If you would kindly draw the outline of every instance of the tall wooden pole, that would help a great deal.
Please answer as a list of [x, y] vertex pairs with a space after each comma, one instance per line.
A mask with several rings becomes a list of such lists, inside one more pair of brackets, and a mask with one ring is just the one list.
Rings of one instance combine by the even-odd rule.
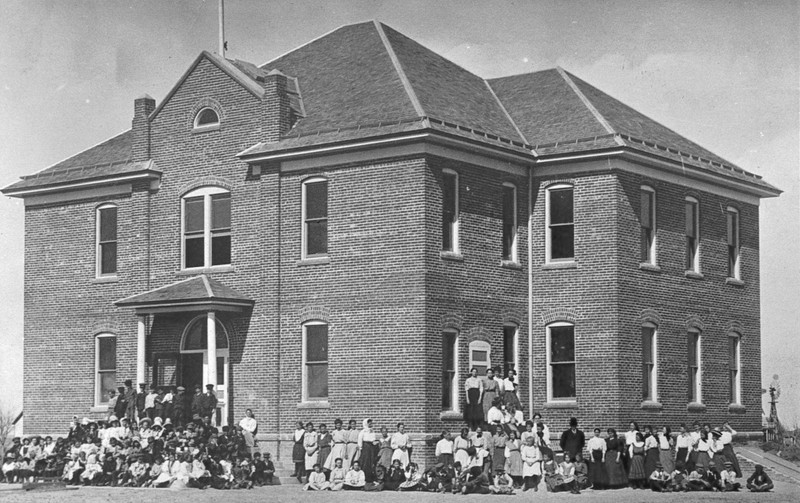
[[219, 47], [218, 51], [220, 56], [225, 57], [225, 47], [224, 24], [224, 0], [219, 0]]

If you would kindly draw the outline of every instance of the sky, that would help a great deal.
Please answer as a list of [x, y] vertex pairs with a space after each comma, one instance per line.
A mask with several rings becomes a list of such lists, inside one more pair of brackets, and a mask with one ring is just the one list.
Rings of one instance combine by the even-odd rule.
[[[225, 0], [226, 56], [260, 64], [343, 25], [376, 18], [485, 79], [559, 66], [739, 166], [760, 175], [784, 191], [780, 198], [762, 200], [760, 215], [762, 342], [762, 380], [765, 388], [778, 373], [783, 393], [778, 407], [783, 422], [800, 424], [800, 352], [797, 348], [800, 300], [800, 41], [800, 3], [793, 1], [565, 1], [457, 1], [413, 0], [395, 1]], [[5, 186], [130, 128], [134, 99], [147, 92], [159, 102], [202, 50], [217, 51], [219, 1], [185, 0], [3, 0], [0, 33], [0, 184]], [[0, 401], [13, 409], [21, 408], [22, 381], [24, 214], [22, 200], [0, 197]]]

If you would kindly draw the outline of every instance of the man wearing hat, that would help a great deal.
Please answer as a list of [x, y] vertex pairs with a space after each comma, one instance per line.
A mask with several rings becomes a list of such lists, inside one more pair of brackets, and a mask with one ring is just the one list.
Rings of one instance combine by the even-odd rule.
[[560, 442], [560, 446], [565, 455], [567, 455], [571, 458], [574, 458], [578, 452], [582, 452], [585, 444], [585, 436], [583, 432], [578, 429], [578, 422], [577, 418], [573, 417], [570, 420], [570, 428], [564, 431], [561, 436]]
[[195, 393], [192, 398], [191, 405], [191, 412], [193, 418], [195, 415], [202, 416], [203, 412], [203, 399], [202, 388], [200, 384], [195, 385]]
[[128, 378], [125, 382], [125, 390], [124, 394], [126, 406], [125, 415], [130, 423], [136, 421], [136, 412], [137, 394], [132, 385], [132, 381]]
[[656, 462], [655, 469], [651, 474], [649, 478], [650, 489], [655, 492], [663, 492], [667, 490], [671, 476], [670, 474], [665, 471], [661, 462]]
[[146, 383], [139, 383], [139, 389], [136, 395], [135, 404], [137, 414], [137, 418], [140, 420], [146, 416], [145, 409], [145, 403], [147, 395], [146, 390]]
[[736, 482], [736, 472], [733, 463], [730, 461], [724, 461], [724, 469], [720, 473], [720, 477], [722, 488], [722, 490], [727, 492], [734, 491], [734, 492], [739, 491], [741, 487], [740, 483]]
[[115, 403], [113, 409], [113, 414], [118, 418], [125, 416], [127, 409], [128, 404], [127, 399], [125, 395], [125, 387], [118, 387], [117, 401]]
[[176, 395], [173, 399], [172, 420], [176, 427], [183, 427], [186, 422], [187, 407], [185, 389], [183, 386], [178, 386]]
[[201, 417], [209, 416], [214, 417], [214, 416], [218, 402], [218, 400], [214, 392], [214, 384], [206, 384], [206, 392], [203, 396], [202, 402], [202, 408]]

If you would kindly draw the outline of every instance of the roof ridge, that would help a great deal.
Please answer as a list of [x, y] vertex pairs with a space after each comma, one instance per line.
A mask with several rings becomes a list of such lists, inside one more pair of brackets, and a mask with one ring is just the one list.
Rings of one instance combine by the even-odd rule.
[[611, 125], [577, 86], [567, 73], [560, 66], [556, 66], [556, 70], [558, 73], [564, 80], [599, 123], [604, 127], [608, 133], [617, 134], [617, 133]]
[[287, 55], [292, 53], [313, 43], [343, 28], [356, 25], [363, 24], [370, 22], [371, 21], [364, 21], [356, 23], [351, 23], [343, 24], [310, 40], [291, 49], [286, 51], [279, 55], [267, 61], [260, 65], [256, 65], [260, 68], [262, 68], [275, 61], [282, 58]]
[[383, 25], [379, 21], [375, 20], [373, 22], [376, 29], [387, 53], [415, 110], [419, 117], [425, 117], [426, 115], [413, 87], [404, 70], [386, 34], [383, 29]]
[[489, 83], [486, 79], [482, 79], [484, 83], [498, 104], [509, 121], [513, 126], [525, 144], [531, 144], [527, 139], [511, 116], [506, 108], [502, 102], [496, 94], [493, 89]]
[[85, 149], [58, 161], [38, 171], [24, 177], [19, 177], [23, 179], [30, 177], [36, 177], [41, 173], [79, 155], [99, 146], [128, 132], [132, 131], [132, 127], [125, 130], [95, 144]]

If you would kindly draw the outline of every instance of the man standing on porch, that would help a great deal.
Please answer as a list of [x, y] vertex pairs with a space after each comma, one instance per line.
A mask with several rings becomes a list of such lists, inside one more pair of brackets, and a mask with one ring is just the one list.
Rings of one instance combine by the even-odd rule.
[[204, 396], [202, 393], [202, 388], [200, 384], [195, 385], [195, 393], [192, 398], [191, 405], [191, 415], [194, 420], [195, 416], [203, 417], [203, 402]]
[[206, 384], [207, 392], [203, 396], [201, 402], [202, 409], [201, 416], [204, 417], [209, 416], [213, 418], [215, 417], [215, 412], [218, 404], [218, 400], [214, 392], [214, 384]]
[[127, 404], [125, 412], [126, 418], [131, 422], [136, 421], [135, 415], [137, 396], [136, 392], [133, 388], [131, 379], [127, 379], [125, 382], [124, 400]]

